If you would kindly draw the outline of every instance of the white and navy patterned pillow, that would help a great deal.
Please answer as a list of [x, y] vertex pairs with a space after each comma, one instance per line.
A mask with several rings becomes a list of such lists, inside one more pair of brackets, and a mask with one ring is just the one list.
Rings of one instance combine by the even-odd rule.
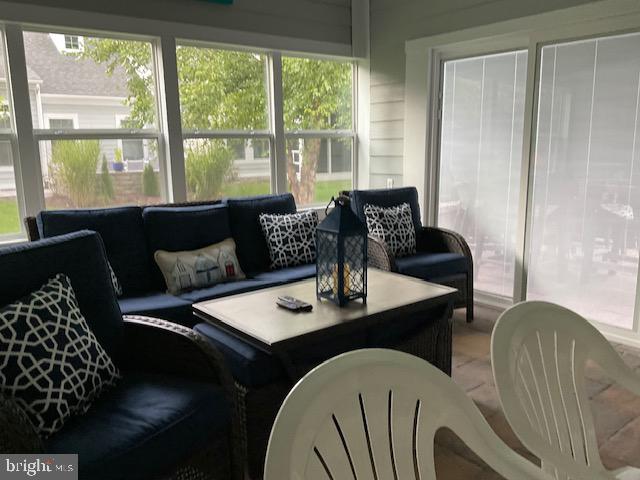
[[123, 294], [123, 290], [121, 285], [110, 263], [111, 262], [107, 262], [108, 267], [110, 276], [110, 279], [113, 286], [115, 292], [118, 297], [121, 297]]
[[316, 231], [318, 223], [318, 215], [316, 211], [309, 210], [292, 214], [260, 214], [259, 221], [268, 246], [271, 262], [271, 268], [276, 269], [312, 263], [316, 261]]
[[369, 233], [385, 242], [392, 254], [396, 257], [411, 255], [416, 253], [416, 235], [415, 228], [412, 217], [411, 207], [408, 203], [404, 203], [397, 206], [386, 208], [368, 204], [363, 207]]
[[107, 353], [99, 343], [80, 311], [70, 280], [64, 274], [58, 274], [38, 290], [0, 309], [0, 393], [14, 400], [25, 413], [40, 436], [45, 438], [60, 429], [70, 416], [86, 412], [91, 404], [106, 387], [114, 385], [119, 377], [118, 370]]

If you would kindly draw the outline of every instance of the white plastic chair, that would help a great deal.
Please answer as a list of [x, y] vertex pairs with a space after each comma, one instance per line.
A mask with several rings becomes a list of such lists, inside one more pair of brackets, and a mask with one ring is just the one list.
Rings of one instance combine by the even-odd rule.
[[640, 378], [629, 368], [599, 331], [578, 314], [560, 306], [545, 302], [531, 301], [515, 305], [501, 315], [494, 328], [491, 345], [491, 354], [495, 383], [506, 418], [520, 440], [532, 453], [541, 459], [543, 469], [558, 479], [576, 478], [564, 474], [572, 464], [588, 468], [591, 473], [585, 478], [595, 478], [598, 474], [605, 478], [630, 480], [640, 479], [640, 470], [629, 467], [614, 471], [606, 471], [599, 454], [593, 419], [585, 386], [585, 367], [589, 360], [600, 366], [609, 377], [635, 394], [640, 395]]
[[439, 427], [448, 427], [493, 468], [507, 479], [528, 480], [551, 480], [539, 468], [513, 451], [496, 436], [470, 398], [447, 376], [423, 360], [401, 352], [379, 349], [367, 349], [347, 353], [329, 360], [306, 375], [292, 390], [281, 407], [272, 430], [268, 448], [264, 480], [417, 480], [434, 480], [434, 437]]

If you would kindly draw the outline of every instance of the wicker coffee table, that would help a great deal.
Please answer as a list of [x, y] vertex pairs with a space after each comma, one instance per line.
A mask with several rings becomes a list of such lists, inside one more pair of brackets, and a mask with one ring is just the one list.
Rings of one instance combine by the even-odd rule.
[[[456, 289], [377, 269], [368, 269], [368, 295], [366, 304], [356, 300], [341, 309], [329, 301], [316, 299], [315, 278], [290, 284], [194, 304], [194, 311], [197, 316], [235, 335], [254, 346], [279, 357], [293, 381], [303, 374], [290, 357], [290, 352], [303, 350], [307, 346], [318, 346], [322, 341], [330, 342], [335, 337], [366, 330], [374, 325], [389, 322], [402, 322], [409, 318], [455, 300]], [[291, 296], [314, 305], [312, 311], [296, 313], [277, 306], [275, 302], [279, 296]], [[425, 315], [425, 324], [430, 321]]]
[[[261, 478], [263, 463], [271, 427], [282, 402], [295, 382], [312, 368], [324, 360], [343, 351], [366, 347], [385, 347], [404, 351], [425, 359], [447, 373], [451, 373], [451, 345], [452, 339], [451, 316], [457, 290], [449, 287], [428, 283], [418, 279], [376, 269], [368, 269], [368, 302], [355, 301], [343, 308], [316, 298], [314, 279], [199, 303], [193, 305], [195, 315], [252, 345], [280, 359], [288, 377], [269, 385], [253, 387], [236, 382], [236, 404], [241, 425], [240, 439], [247, 461], [247, 475], [253, 479]], [[275, 302], [278, 296], [288, 295], [312, 304], [314, 309], [308, 313], [295, 313], [278, 307]], [[402, 341], [390, 342], [385, 336], [387, 327], [401, 330]]]

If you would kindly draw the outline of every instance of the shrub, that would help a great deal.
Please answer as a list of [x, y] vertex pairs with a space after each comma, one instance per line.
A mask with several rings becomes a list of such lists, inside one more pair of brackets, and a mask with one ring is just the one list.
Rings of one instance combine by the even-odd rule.
[[62, 189], [74, 207], [86, 207], [94, 204], [97, 190], [97, 168], [100, 155], [99, 140], [59, 140], [52, 143], [52, 167], [58, 188]]
[[101, 171], [100, 180], [100, 185], [101, 193], [105, 200], [113, 200], [115, 196], [113, 181], [108, 167], [108, 163], [104, 154], [102, 157]]
[[143, 195], [151, 197], [156, 197], [160, 195], [157, 177], [152, 166], [150, 164], [146, 164], [143, 171], [142, 178], [142, 191]]
[[229, 177], [233, 161], [233, 153], [226, 145], [223, 140], [215, 139], [211, 139], [194, 145], [186, 151], [186, 171], [187, 187], [191, 198], [195, 200], [207, 200], [216, 198], [220, 196], [224, 182]]

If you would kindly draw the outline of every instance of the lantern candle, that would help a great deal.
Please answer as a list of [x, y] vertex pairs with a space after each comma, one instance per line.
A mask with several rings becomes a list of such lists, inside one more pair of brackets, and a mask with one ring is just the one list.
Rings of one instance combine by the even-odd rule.
[[[348, 296], [350, 292], [349, 277], [350, 279], [350, 269], [349, 264], [344, 263], [343, 271], [343, 275], [344, 285], [343, 290], [345, 296]], [[338, 273], [339, 269], [337, 264], [333, 266], [333, 293], [337, 296], [339, 283], [338, 280]]]

